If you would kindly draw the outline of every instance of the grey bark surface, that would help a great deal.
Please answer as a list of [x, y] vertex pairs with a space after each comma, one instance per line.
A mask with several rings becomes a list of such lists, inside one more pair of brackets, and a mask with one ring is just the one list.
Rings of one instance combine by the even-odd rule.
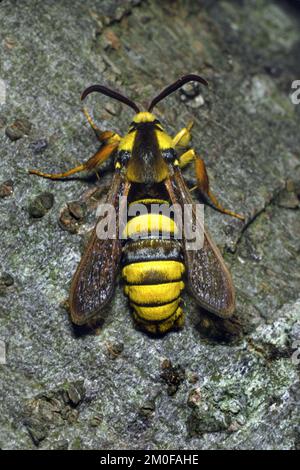
[[[300, 13], [290, 2], [256, 1], [125, 1], [75, 0], [62, 2], [25, 0], [21, 1], [0, 1], [0, 76], [2, 94], [0, 104], [0, 215], [1, 244], [0, 261], [0, 341], [6, 352], [6, 364], [0, 364], [0, 447], [4, 449], [58, 448], [81, 449], [299, 449], [299, 390], [300, 236], [299, 198], [300, 190], [300, 106], [293, 105], [290, 98], [292, 80], [300, 79]], [[186, 319], [184, 330], [154, 339], [135, 329], [120, 281], [107, 312], [107, 318], [98, 334], [73, 327], [64, 306], [73, 273], [94, 220], [97, 200], [87, 196], [97, 184], [99, 201], [106, 194], [112, 174], [109, 167], [100, 172], [100, 179], [84, 178], [55, 182], [26, 174], [29, 167], [48, 172], [61, 172], [89, 158], [99, 146], [81, 111], [80, 93], [92, 83], [106, 83], [145, 105], [158, 90], [185, 73], [198, 73], [208, 78], [210, 90], [195, 89], [195, 96], [180, 92], [158, 105], [156, 113], [172, 135], [194, 118], [193, 145], [206, 161], [213, 190], [225, 206], [246, 215], [246, 224], [206, 208], [206, 223], [231, 270], [237, 293], [237, 309], [232, 319], [222, 320], [200, 310], [187, 292], [184, 296]], [[97, 94], [86, 101], [99, 126], [125, 134], [132, 115], [130, 110]], [[192, 167], [183, 172], [189, 181], [193, 180]]]

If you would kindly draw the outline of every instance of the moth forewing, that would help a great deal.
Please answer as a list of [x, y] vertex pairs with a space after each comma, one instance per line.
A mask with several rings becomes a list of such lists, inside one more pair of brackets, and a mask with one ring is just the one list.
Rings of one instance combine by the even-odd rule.
[[121, 242], [118, 235], [119, 209], [119, 198], [128, 194], [130, 185], [121, 174], [119, 171], [116, 171], [113, 179], [111, 188], [105, 204], [109, 204], [114, 208], [116, 215], [116, 233], [114, 238], [99, 238], [99, 234], [97, 230], [98, 223], [103, 219], [104, 215], [100, 215], [87, 246], [72, 280], [69, 300], [71, 317], [74, 323], [80, 325], [87, 323], [91, 320], [101, 318], [103, 314], [103, 309], [111, 299], [114, 291], [116, 278], [119, 268], [122, 251]]
[[185, 257], [187, 269], [188, 282], [187, 286], [198, 303], [207, 310], [221, 317], [227, 318], [233, 314], [235, 309], [235, 292], [231, 276], [219, 250], [205, 230], [203, 248], [197, 251], [185, 251]]
[[[183, 244], [186, 268], [187, 270], [187, 283], [188, 287], [198, 304], [207, 310], [221, 317], [228, 317], [232, 315], [235, 309], [235, 294], [231, 276], [227, 268], [219, 250], [203, 226], [199, 226], [204, 232], [203, 244], [202, 248], [195, 250], [188, 249], [188, 240], [184, 239], [185, 230], [183, 233]], [[177, 203], [181, 205], [184, 212], [184, 206], [188, 204], [193, 206], [191, 224], [195, 227], [200, 224], [196, 219], [196, 209], [189, 190], [186, 185], [179, 168], [175, 168], [173, 172], [170, 172], [170, 178], [166, 180], [165, 184], [171, 200], [173, 204]]]

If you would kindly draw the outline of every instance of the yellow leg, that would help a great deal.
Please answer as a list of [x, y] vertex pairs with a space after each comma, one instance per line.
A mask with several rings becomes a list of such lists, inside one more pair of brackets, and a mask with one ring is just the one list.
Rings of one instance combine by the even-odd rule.
[[89, 113], [86, 107], [82, 107], [82, 111], [91, 127], [94, 131], [97, 137], [100, 142], [105, 142], [110, 143], [114, 141], [119, 141], [122, 139], [119, 135], [112, 131], [101, 131], [101, 130], [96, 124]]
[[176, 149], [184, 148], [188, 146], [190, 142], [191, 138], [191, 132], [190, 132], [193, 126], [193, 121], [190, 121], [187, 125], [187, 126], [182, 129], [174, 136], [173, 141], [173, 145], [174, 145]]
[[224, 208], [218, 201], [214, 194], [210, 191], [209, 184], [209, 180], [205, 164], [203, 160], [199, 157], [193, 149], [191, 149], [184, 153], [179, 159], [179, 163], [180, 167], [184, 166], [194, 159], [195, 163], [195, 170], [197, 183], [196, 187], [189, 190], [192, 191], [196, 188], [198, 189], [205, 202], [206, 202], [212, 207], [216, 210], [220, 212], [237, 218], [241, 220], [245, 220], [244, 216], [238, 214], [234, 212]]
[[180, 168], [184, 168], [187, 165], [192, 161], [195, 159], [195, 153], [193, 149], [190, 149], [182, 154], [179, 158], [179, 164]]
[[82, 111], [91, 127], [95, 132], [100, 134], [103, 132], [98, 127], [93, 120], [86, 107], [84, 107], [83, 106]]
[[99, 165], [109, 158], [118, 145], [118, 142], [113, 144], [109, 144], [105, 145], [95, 154], [88, 160], [84, 163], [63, 173], [51, 174], [45, 173], [35, 170], [29, 170], [29, 174], [34, 174], [43, 177], [51, 179], [61, 179], [86, 170], [89, 171], [95, 169]]

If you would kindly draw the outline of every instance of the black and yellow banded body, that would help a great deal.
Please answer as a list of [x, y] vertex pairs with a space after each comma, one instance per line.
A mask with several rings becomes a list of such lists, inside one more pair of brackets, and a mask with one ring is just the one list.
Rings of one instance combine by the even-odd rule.
[[182, 258], [182, 251], [181, 244], [174, 237], [177, 231], [176, 223], [172, 218], [161, 213], [152, 213], [149, 209], [150, 204], [161, 205], [168, 205], [167, 201], [156, 199], [141, 199], [132, 204], [144, 204], [147, 210], [147, 214], [137, 215], [129, 219], [125, 229], [127, 240], [123, 249], [123, 263], [122, 276], [125, 282], [124, 292], [128, 296], [136, 322], [145, 330], [152, 333], [163, 333], [175, 327], [182, 327], [184, 319], [183, 312], [181, 306], [181, 293], [184, 288], [183, 276], [185, 269]]
[[[79, 172], [95, 170], [98, 174], [98, 167], [109, 158], [114, 158], [115, 171], [105, 205], [112, 210], [100, 214], [90, 239], [72, 280], [69, 302], [72, 321], [77, 325], [92, 324], [105, 319], [106, 308], [112, 298], [120, 265], [125, 283], [125, 292], [128, 297], [138, 324], [147, 331], [153, 333], [163, 333], [183, 324], [183, 313], [181, 305], [181, 294], [186, 284], [198, 305], [220, 317], [227, 318], [233, 314], [235, 306], [235, 295], [231, 277], [219, 251], [200, 220], [195, 202], [181, 172], [181, 168], [193, 161], [198, 190], [202, 200], [220, 212], [242, 219], [243, 217], [223, 207], [211, 192], [205, 164], [194, 149], [183, 150], [189, 146], [192, 125], [191, 121], [173, 137], [167, 133], [152, 111], [159, 102], [191, 80], [207, 85], [207, 81], [197, 75], [189, 74], [163, 89], [151, 102], [147, 110], [141, 111], [138, 105], [124, 95], [101, 84], [91, 85], [81, 94], [84, 100], [91, 92], [99, 92], [131, 107], [136, 112], [126, 134], [122, 136], [111, 130], [99, 130], [86, 109], [84, 113], [102, 145], [100, 149], [87, 161], [63, 173], [49, 174], [34, 170], [29, 173], [53, 179], [64, 178]], [[131, 214], [130, 204], [142, 204], [147, 205], [164, 203], [179, 207], [182, 214], [188, 206], [192, 209], [188, 218], [175, 221], [167, 212]], [[189, 239], [190, 233], [203, 234], [203, 244], [193, 249]], [[128, 215], [132, 215], [125, 227], [123, 236], [120, 223], [129, 202]]]

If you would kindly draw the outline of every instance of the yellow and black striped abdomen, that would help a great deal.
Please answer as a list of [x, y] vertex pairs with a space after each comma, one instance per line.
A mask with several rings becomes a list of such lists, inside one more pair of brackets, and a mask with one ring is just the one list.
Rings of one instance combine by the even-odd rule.
[[[133, 217], [127, 224], [125, 231], [129, 238], [124, 247], [122, 276], [125, 282], [124, 290], [134, 311], [134, 317], [140, 326], [152, 333], [163, 333], [174, 327], [181, 327], [183, 323], [183, 314], [181, 306], [181, 293], [184, 288], [183, 276], [185, 268], [183, 263], [180, 243], [172, 238], [177, 229], [175, 222], [168, 217], [161, 214], [149, 214]], [[156, 237], [151, 237], [152, 232], [160, 234]], [[136, 239], [137, 235], [141, 237]]]

